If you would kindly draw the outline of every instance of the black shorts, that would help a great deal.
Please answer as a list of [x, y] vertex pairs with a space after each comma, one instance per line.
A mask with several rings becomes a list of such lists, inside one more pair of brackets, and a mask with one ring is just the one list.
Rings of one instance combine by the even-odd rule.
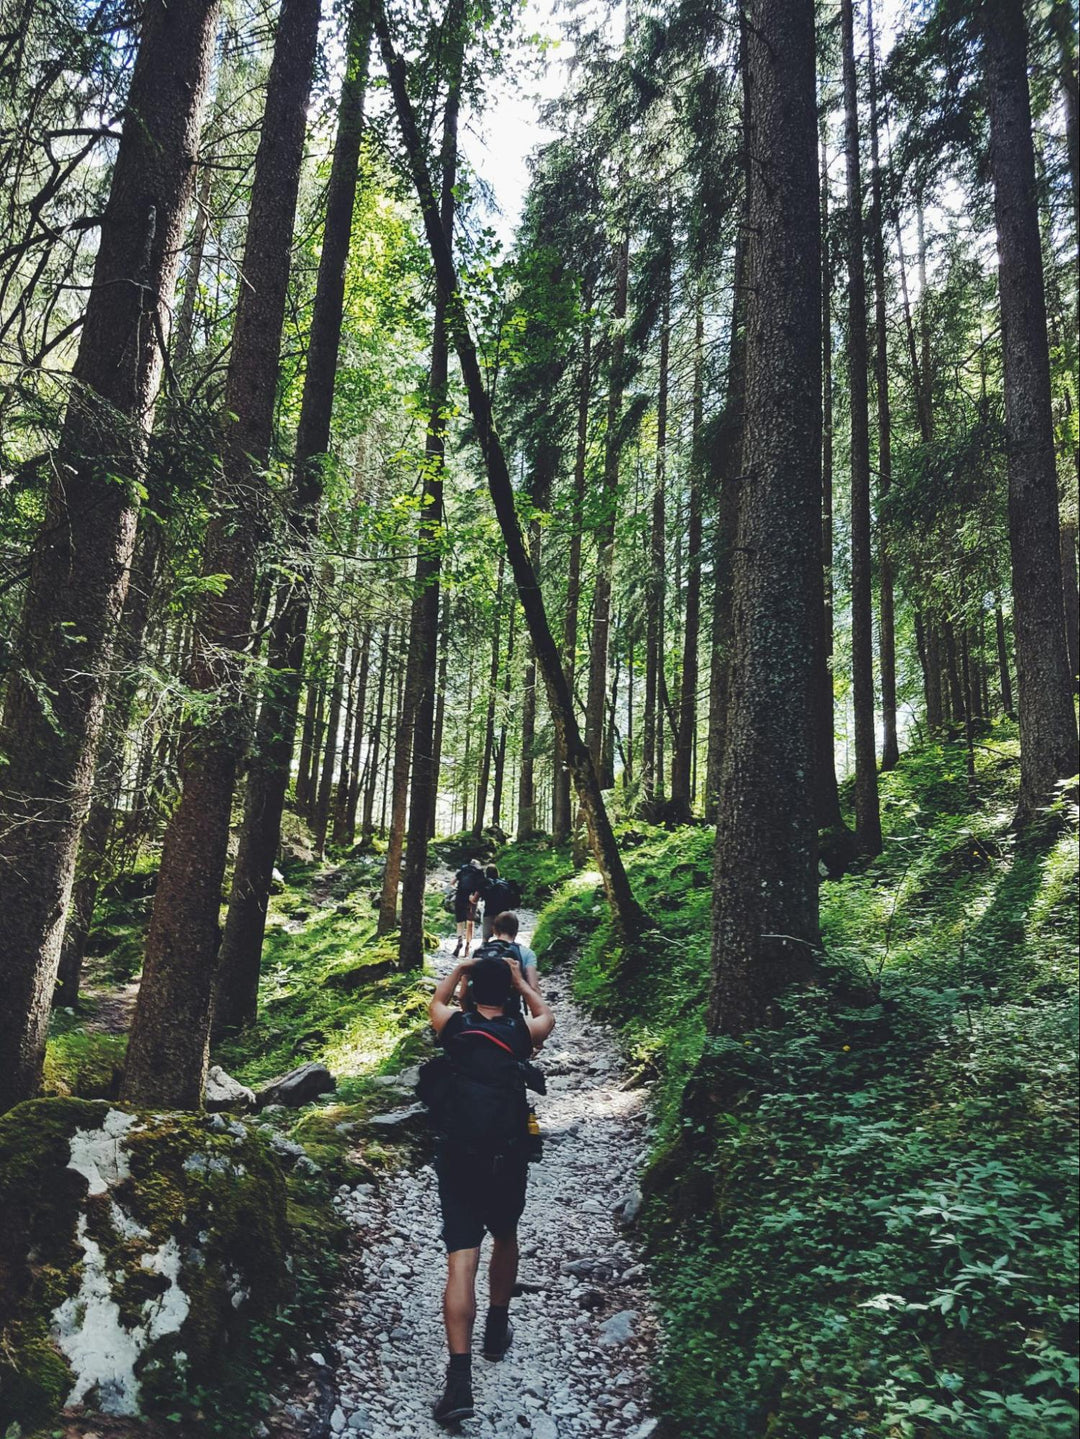
[[459, 922], [475, 919], [475, 903], [471, 902], [469, 893], [455, 895], [454, 908], [455, 920]]
[[527, 1153], [492, 1157], [471, 1153], [444, 1140], [437, 1147], [435, 1162], [443, 1220], [442, 1235], [448, 1252], [480, 1247], [486, 1229], [495, 1238], [505, 1238], [513, 1233], [524, 1208], [528, 1169]]

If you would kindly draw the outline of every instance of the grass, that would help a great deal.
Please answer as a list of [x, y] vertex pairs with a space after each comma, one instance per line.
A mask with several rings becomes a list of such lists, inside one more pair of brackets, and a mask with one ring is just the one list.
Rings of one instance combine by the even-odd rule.
[[926, 1439], [949, 1433], [969, 1439], [1065, 1439], [1076, 1427], [1075, 1177], [1077, 874], [1075, 810], [1020, 844], [1008, 830], [1019, 761], [1015, 730], [1004, 724], [985, 737], [970, 788], [960, 744], [927, 745], [881, 779], [886, 848], [880, 858], [821, 890], [826, 960], [817, 986], [788, 996], [780, 1025], [735, 1042], [707, 1038], [702, 1013], [708, 974], [711, 831], [622, 827], [625, 858], [634, 889], [663, 928], [644, 978], [627, 991], [597, 875], [581, 874], [561, 887], [541, 916], [536, 944], [551, 956], [578, 954], [574, 989], [581, 1000], [618, 1021], [626, 1050], [643, 1074], [655, 1077], [656, 1142], [647, 1178], [646, 1237], [666, 1340], [655, 1379], [667, 1433], [706, 1439]]

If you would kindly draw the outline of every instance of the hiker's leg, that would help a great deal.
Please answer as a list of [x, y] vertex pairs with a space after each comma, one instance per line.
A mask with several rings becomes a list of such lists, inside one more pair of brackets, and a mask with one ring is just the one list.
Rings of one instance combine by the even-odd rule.
[[494, 1239], [489, 1269], [489, 1301], [492, 1306], [498, 1308], [508, 1307], [517, 1277], [519, 1254], [516, 1230], [504, 1237]]
[[443, 1312], [450, 1355], [470, 1353], [473, 1327], [476, 1311], [475, 1282], [480, 1252], [478, 1248], [454, 1250], [448, 1254], [448, 1268], [443, 1307]]

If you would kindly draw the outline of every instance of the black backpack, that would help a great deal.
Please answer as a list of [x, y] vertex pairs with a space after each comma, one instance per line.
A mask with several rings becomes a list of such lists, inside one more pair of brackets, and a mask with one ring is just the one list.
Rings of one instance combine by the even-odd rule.
[[465, 1013], [462, 1024], [446, 1043], [445, 1052], [421, 1066], [416, 1095], [430, 1109], [434, 1123], [442, 1137], [470, 1151], [485, 1154], [505, 1153], [527, 1144], [529, 1107], [526, 1097], [526, 1065], [515, 1052], [510, 1025], [493, 1026], [473, 1013]]
[[489, 882], [485, 895], [485, 912], [493, 918], [500, 913], [515, 908], [520, 902], [520, 887], [514, 882], [501, 877]]

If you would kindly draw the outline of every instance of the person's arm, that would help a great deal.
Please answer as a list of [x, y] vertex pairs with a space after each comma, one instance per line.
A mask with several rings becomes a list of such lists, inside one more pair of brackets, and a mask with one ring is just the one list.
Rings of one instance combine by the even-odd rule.
[[458, 983], [472, 967], [474, 961], [465, 961], [457, 964], [451, 972], [440, 980], [429, 1003], [429, 1017], [436, 1034], [440, 1033], [451, 1016], [458, 1012], [449, 1002]]
[[529, 1012], [524, 1021], [535, 1048], [540, 1048], [555, 1026], [555, 1015], [538, 990], [529, 985], [518, 962], [508, 957], [507, 962], [511, 971], [514, 987], [520, 994]]

